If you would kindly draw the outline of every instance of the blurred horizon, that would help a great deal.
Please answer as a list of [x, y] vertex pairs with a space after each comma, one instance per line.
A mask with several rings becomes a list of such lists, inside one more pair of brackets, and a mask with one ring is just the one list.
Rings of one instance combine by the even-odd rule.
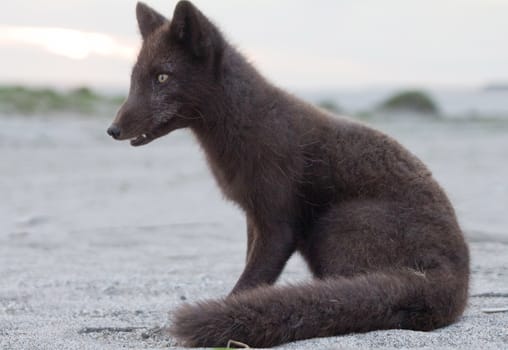
[[[364, 90], [414, 88], [441, 89], [479, 89], [493, 85], [508, 85], [508, 47], [505, 43], [508, 33], [508, 23], [504, 14], [508, 13], [508, 1], [494, 0], [453, 0], [409, 2], [401, 0], [390, 0], [379, 2], [371, 0], [359, 2], [320, 0], [315, 2], [282, 0], [275, 2], [264, 0], [254, 2], [225, 0], [195, 0], [196, 6], [221, 28], [227, 38], [241, 50], [269, 80], [292, 91], [327, 91], [335, 89]], [[60, 88], [87, 86], [101, 90], [124, 91], [128, 90], [130, 71], [140, 43], [134, 9], [136, 1], [60, 0], [22, 0], [4, 4], [0, 16], [0, 53], [4, 62], [0, 67], [0, 85], [52, 86]], [[176, 1], [152, 0], [145, 3], [170, 18]]]

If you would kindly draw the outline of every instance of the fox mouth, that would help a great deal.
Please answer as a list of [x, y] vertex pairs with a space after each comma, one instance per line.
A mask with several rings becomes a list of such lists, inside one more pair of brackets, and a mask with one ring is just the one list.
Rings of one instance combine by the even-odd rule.
[[135, 147], [145, 145], [149, 143], [155, 139], [157, 137], [151, 133], [144, 133], [130, 140], [130, 144]]
[[115, 139], [119, 141], [124, 140], [130, 140], [130, 145], [136, 147], [145, 145], [160, 137], [166, 135], [176, 128], [170, 124], [172, 123], [162, 123], [150, 128], [143, 128], [151, 131], [141, 133], [142, 129], [134, 130], [126, 130], [122, 131], [118, 126], [114, 124], [108, 128], [107, 133]]

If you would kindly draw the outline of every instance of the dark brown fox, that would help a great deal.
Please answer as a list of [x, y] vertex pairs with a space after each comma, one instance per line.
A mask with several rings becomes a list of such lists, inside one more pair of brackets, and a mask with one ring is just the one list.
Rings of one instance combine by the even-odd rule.
[[[228, 340], [241, 341], [253, 347], [268, 347], [296, 340], [380, 329], [400, 328], [426, 331], [449, 325], [462, 314], [467, 300], [469, 272], [469, 253], [451, 204], [428, 170], [419, 160], [390, 137], [356, 122], [331, 115], [292, 96], [265, 80], [224, 37], [215, 25], [188, 1], [180, 1], [176, 7], [171, 21], [139, 2], [136, 13], [144, 43], [132, 72], [130, 92], [108, 133], [118, 140], [130, 139], [133, 146], [144, 145], [176, 129], [187, 127], [193, 131], [205, 152], [212, 172], [226, 197], [237, 203], [246, 214], [248, 242], [246, 267], [228, 298], [183, 306], [174, 314], [171, 332], [185, 346], [225, 346]], [[312, 282], [290, 286], [273, 286], [289, 258], [297, 251], [303, 256], [315, 278]]]

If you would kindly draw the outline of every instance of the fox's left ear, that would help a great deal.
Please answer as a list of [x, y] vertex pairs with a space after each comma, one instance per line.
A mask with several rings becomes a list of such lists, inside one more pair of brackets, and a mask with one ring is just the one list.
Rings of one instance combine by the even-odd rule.
[[165, 17], [147, 5], [141, 2], [138, 2], [136, 8], [136, 15], [138, 23], [139, 28], [143, 39], [145, 39], [153, 32], [167, 21]]
[[175, 40], [182, 45], [188, 50], [197, 58], [205, 58], [212, 48], [214, 39], [217, 34], [217, 31], [213, 25], [208, 20], [191, 2], [183, 0], [176, 5], [170, 27], [170, 34], [173, 40]]

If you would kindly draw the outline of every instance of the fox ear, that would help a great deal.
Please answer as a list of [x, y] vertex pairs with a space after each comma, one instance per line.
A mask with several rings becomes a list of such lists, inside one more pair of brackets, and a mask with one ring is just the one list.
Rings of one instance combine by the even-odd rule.
[[143, 39], [145, 39], [153, 32], [167, 21], [165, 17], [153, 9], [142, 2], [138, 2], [136, 8], [136, 15], [138, 23], [139, 28]]
[[170, 32], [171, 37], [182, 45], [193, 54], [196, 58], [204, 58], [212, 44], [212, 39], [210, 35], [213, 30], [213, 26], [207, 19], [191, 2], [183, 0], [176, 5], [171, 23]]

